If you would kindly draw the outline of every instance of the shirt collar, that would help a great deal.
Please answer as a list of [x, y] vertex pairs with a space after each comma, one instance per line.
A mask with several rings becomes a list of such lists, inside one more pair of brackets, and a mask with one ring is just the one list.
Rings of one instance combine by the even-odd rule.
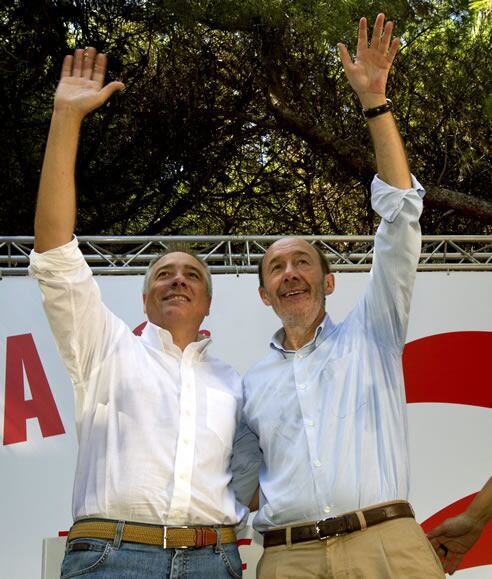
[[[335, 327], [329, 315], [325, 312], [325, 316], [316, 329], [312, 340], [303, 346], [300, 350], [307, 350], [308, 353], [315, 349], [320, 343], [324, 341], [335, 328]], [[283, 346], [283, 342], [285, 338], [285, 331], [283, 327], [274, 334], [270, 343], [271, 348], [278, 351], [283, 354], [294, 353], [294, 350], [286, 350]]]
[[199, 333], [196, 340], [188, 345], [184, 351], [174, 344], [172, 334], [167, 330], [156, 325], [148, 320], [141, 334], [141, 339], [151, 347], [163, 351], [172, 355], [177, 358], [187, 357], [192, 358], [201, 359], [205, 352], [211, 342], [211, 338], [203, 334]]

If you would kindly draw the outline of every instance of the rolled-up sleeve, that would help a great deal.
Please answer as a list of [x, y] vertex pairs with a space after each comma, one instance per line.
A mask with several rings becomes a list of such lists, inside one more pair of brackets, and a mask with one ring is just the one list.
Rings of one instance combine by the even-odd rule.
[[31, 251], [29, 272], [31, 276], [37, 280], [42, 293], [43, 305], [60, 354], [75, 386], [82, 385], [92, 372], [97, 371], [100, 364], [126, 326], [106, 308], [102, 302], [99, 288], [78, 246], [77, 238], [73, 238], [69, 243], [42, 253]]
[[387, 184], [376, 175], [372, 184], [372, 195], [371, 199], [373, 208], [382, 218], [375, 237], [373, 263], [368, 288], [358, 308], [366, 330], [377, 342], [391, 348], [401, 349], [404, 344], [407, 329], [411, 299], [421, 247], [421, 236], [419, 220], [423, 206], [424, 188], [412, 175], [412, 187], [408, 189], [399, 189]]

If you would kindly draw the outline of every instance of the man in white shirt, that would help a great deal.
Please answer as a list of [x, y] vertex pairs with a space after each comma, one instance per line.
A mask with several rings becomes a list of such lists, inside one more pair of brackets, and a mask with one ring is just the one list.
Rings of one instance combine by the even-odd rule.
[[153, 263], [146, 277], [143, 300], [148, 322], [140, 338], [103, 305], [98, 288], [74, 238], [76, 198], [74, 172], [80, 127], [84, 116], [104, 103], [123, 84], [115, 81], [103, 87], [106, 59], [92, 47], [65, 58], [55, 97], [53, 114], [41, 176], [35, 223], [35, 249], [31, 255], [30, 272], [39, 282], [46, 311], [58, 348], [73, 381], [79, 449], [73, 497], [74, 524], [70, 531], [61, 572], [63, 578], [88, 573], [95, 578], [152, 578], [159, 577], [210, 578], [241, 577], [242, 569], [233, 528], [248, 511], [237, 502], [229, 486], [231, 446], [242, 403], [240, 378], [231, 367], [207, 354], [210, 340], [198, 333], [211, 304], [211, 279], [205, 264], [186, 252], [170, 252]]
[[405, 151], [386, 96], [387, 77], [398, 47], [398, 38], [391, 41], [392, 25], [379, 13], [369, 47], [366, 18], [360, 20], [357, 58], [353, 63], [344, 45], [338, 45], [346, 75], [358, 96], [375, 146], [378, 173], [372, 184], [372, 206], [382, 218], [375, 240], [373, 267], [366, 293], [345, 320], [336, 326], [325, 312], [325, 297], [333, 293], [336, 283], [323, 258], [307, 241], [287, 237], [270, 245], [260, 266], [260, 295], [265, 305], [272, 306], [284, 325], [272, 338], [270, 354], [244, 376], [244, 418], [251, 432], [241, 429], [234, 472], [242, 472], [250, 463], [247, 450], [250, 439], [254, 458], [255, 436], [262, 450], [263, 461], [260, 467], [260, 507], [253, 524], [264, 536], [265, 551], [258, 567], [259, 579], [278, 577], [312, 578], [361, 577], [368, 579], [416, 579], [445, 577], [438, 558], [415, 519], [408, 501], [408, 465], [405, 402], [401, 356], [406, 334], [411, 296], [420, 250], [419, 219], [424, 191], [410, 173]]

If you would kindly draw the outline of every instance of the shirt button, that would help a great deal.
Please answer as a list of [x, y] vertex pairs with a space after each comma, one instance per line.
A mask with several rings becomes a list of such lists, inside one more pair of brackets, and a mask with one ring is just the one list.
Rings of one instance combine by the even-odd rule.
[[296, 353], [296, 357], [300, 359], [302, 359], [304, 356], [304, 354], [300, 353]]
[[326, 513], [330, 513], [331, 511], [331, 510], [330, 506], [325, 506], [324, 508], [324, 512]]
[[313, 465], [317, 468], [321, 467], [321, 462], [319, 460], [315, 460], [313, 463]]
[[180, 476], [181, 479], [185, 481], [189, 480], [189, 478], [187, 474], [186, 473], [182, 473]]
[[300, 384], [299, 387], [300, 390], [305, 390], [306, 386], [305, 384]]
[[307, 420], [306, 422], [308, 426], [312, 426], [311, 427], [315, 426], [315, 421], [313, 420]]
[[188, 438], [185, 438], [183, 441], [185, 445], [189, 445], [191, 442], [192, 441]]
[[174, 516], [179, 518], [182, 514], [182, 512], [178, 510], [177, 509], [174, 513]]

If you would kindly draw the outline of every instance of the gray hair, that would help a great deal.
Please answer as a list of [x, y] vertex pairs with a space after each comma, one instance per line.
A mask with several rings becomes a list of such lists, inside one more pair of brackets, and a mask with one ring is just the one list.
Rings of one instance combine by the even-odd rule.
[[155, 264], [163, 257], [170, 254], [179, 252], [187, 254], [193, 257], [200, 265], [205, 275], [206, 284], [209, 296], [212, 297], [212, 283], [211, 274], [207, 263], [201, 258], [192, 252], [184, 248], [173, 248], [168, 249], [162, 253], [153, 258], [150, 263], [145, 274], [142, 293], [144, 294], [148, 294], [152, 270]]

